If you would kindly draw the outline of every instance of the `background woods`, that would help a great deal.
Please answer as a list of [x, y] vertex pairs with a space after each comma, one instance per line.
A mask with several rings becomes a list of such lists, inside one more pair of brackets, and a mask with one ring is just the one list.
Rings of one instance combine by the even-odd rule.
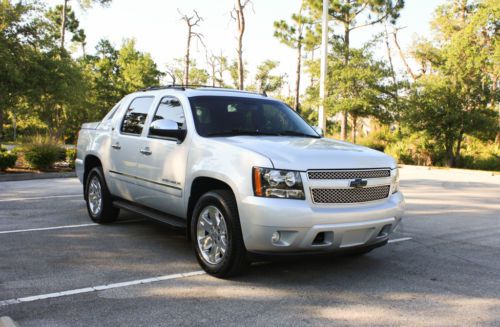
[[[398, 33], [404, 33], [398, 19], [406, 3], [400, 0], [330, 0], [330, 17], [326, 108], [327, 112], [327, 135], [363, 144], [389, 153], [403, 163], [452, 166], [500, 170], [499, 45], [500, 2], [493, 0], [450, 0], [436, 8], [431, 27], [431, 38], [417, 38], [408, 49], [402, 49], [398, 42]], [[229, 28], [234, 29], [233, 51], [228, 55], [204, 42], [204, 13], [196, 11], [181, 15], [179, 22], [187, 31], [185, 45], [179, 44], [186, 56], [173, 60], [162, 70], [148, 53], [138, 50], [134, 39], [126, 39], [118, 46], [103, 38], [94, 49], [88, 49], [85, 32], [74, 9], [77, 5], [91, 11], [93, 5], [106, 6], [110, 0], [90, 1], [64, 0], [50, 8], [40, 1], [0, 0], [0, 143], [22, 143], [35, 135], [46, 135], [65, 143], [72, 143], [82, 122], [100, 120], [124, 95], [145, 87], [166, 83], [208, 84], [265, 92], [286, 102], [312, 124], [316, 124], [319, 88], [320, 0], [305, 0], [292, 17], [280, 17], [276, 12], [276, 21], [268, 33], [294, 51], [295, 65], [284, 68], [285, 74], [278, 72], [280, 61], [266, 60], [251, 68], [245, 61], [245, 47], [250, 47], [244, 33], [253, 27], [246, 18], [266, 9], [255, 6], [251, 1], [234, 0], [234, 7], [228, 9]], [[383, 32], [360, 46], [353, 46], [352, 31], [381, 25]], [[406, 71], [395, 71], [394, 61], [403, 62]], [[205, 60], [196, 59], [191, 55], [193, 51], [203, 52]], [[193, 37], [201, 42], [195, 48], [191, 42]], [[384, 48], [382, 57], [376, 49]]]

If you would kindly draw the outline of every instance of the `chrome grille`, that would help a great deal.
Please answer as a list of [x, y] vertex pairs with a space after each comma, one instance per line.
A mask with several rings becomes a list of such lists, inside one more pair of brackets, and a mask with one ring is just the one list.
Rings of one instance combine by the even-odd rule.
[[374, 201], [386, 198], [389, 196], [390, 189], [390, 185], [382, 185], [384, 186], [379, 186], [360, 188], [333, 189], [323, 188], [312, 189], [312, 194], [313, 202], [322, 204], [335, 203], [356, 203]]
[[390, 169], [374, 169], [370, 170], [333, 170], [311, 171], [308, 172], [308, 179], [319, 180], [345, 179], [368, 178], [379, 178], [390, 177], [391, 173]]

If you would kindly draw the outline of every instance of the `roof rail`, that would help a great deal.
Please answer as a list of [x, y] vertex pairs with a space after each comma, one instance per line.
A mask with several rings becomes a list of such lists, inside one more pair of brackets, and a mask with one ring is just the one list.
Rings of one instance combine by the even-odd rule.
[[190, 89], [203, 88], [212, 89], [216, 89], [225, 90], [231, 92], [238, 92], [255, 94], [259, 94], [263, 96], [267, 97], [267, 95], [265, 91], [261, 93], [242, 90], [232, 88], [217, 86], [208, 85], [194, 84], [168, 84], [170, 85], [157, 86], [153, 86], [145, 88], [138, 90], [141, 92], [157, 90], [168, 89], [175, 89], [185, 91], [183, 90]]

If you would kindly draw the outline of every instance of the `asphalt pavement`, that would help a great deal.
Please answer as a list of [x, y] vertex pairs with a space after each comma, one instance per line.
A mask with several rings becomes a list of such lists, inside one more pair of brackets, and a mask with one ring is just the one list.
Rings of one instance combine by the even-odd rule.
[[117, 223], [103, 226], [92, 223], [87, 216], [80, 183], [74, 178], [9, 182], [0, 182], [0, 316], [9, 316], [21, 326], [271, 326], [321, 326], [344, 325], [369, 326], [403, 325], [420, 326], [500, 326], [500, 177], [488, 173], [404, 167], [401, 171], [401, 188], [407, 198], [407, 211], [402, 223], [388, 245], [361, 257], [303, 258], [253, 264], [246, 274], [230, 280], [216, 279], [201, 272], [190, 245], [182, 233], [123, 211]]

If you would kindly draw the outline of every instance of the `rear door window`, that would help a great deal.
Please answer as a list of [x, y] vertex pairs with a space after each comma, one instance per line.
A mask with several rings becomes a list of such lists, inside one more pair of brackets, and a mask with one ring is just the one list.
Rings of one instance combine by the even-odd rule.
[[133, 100], [128, 107], [123, 119], [120, 130], [122, 133], [139, 136], [142, 132], [148, 113], [154, 99], [154, 97], [138, 97]]

